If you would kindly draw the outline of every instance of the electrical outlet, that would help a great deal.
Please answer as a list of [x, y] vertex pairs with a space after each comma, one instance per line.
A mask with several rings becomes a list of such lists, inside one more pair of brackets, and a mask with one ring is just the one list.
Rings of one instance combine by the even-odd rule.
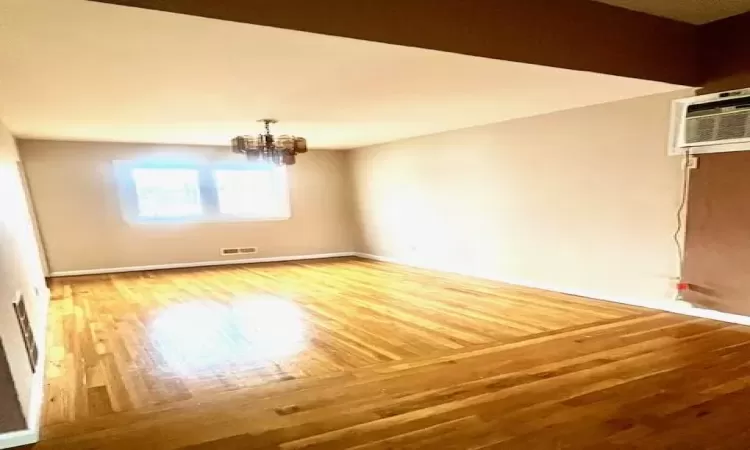
[[687, 163], [688, 169], [698, 169], [699, 161], [697, 156], [689, 156], [688, 162]]

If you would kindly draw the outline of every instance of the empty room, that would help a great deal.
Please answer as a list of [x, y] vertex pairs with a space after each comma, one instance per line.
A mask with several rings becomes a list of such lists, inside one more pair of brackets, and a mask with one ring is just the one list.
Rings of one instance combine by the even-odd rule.
[[750, 24], [750, 0], [516, 0], [248, 1], [106, 0], [0, 0], [0, 448], [80, 450], [349, 449], [749, 449], [750, 440], [750, 236], [750, 56], [744, 43]]

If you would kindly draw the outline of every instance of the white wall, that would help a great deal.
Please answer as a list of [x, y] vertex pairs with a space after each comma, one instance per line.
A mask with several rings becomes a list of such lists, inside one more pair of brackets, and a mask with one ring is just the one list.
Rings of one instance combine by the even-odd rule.
[[673, 296], [673, 279], [678, 274], [678, 258], [672, 236], [675, 230], [681, 183], [680, 158], [666, 157], [671, 99], [692, 95], [689, 90], [558, 112], [551, 114], [390, 143], [353, 151], [348, 157], [353, 181], [360, 251], [440, 269], [458, 271], [521, 284], [604, 299], [662, 303]]
[[20, 170], [18, 152], [13, 138], [5, 127], [0, 122], [0, 334], [2, 338], [20, 402], [27, 418], [31, 410], [32, 390], [36, 381], [30, 367], [12, 304], [20, 293], [25, 297], [40, 350], [44, 345], [44, 330], [38, 329], [44, 323], [40, 315], [46, 313], [47, 308], [44, 302], [48, 301], [39, 248], [33, 226], [29, 203], [24, 188]]

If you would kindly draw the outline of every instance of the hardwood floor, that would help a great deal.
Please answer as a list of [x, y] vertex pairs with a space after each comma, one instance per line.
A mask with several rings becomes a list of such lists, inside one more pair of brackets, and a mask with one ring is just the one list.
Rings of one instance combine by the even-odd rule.
[[657, 448], [750, 448], [750, 412], [744, 407], [750, 400], [750, 334], [742, 327], [474, 279], [355, 259], [150, 272], [54, 279], [47, 366], [48, 392], [40, 449], [242, 449], [355, 448], [359, 449], [420, 448], [460, 449]]

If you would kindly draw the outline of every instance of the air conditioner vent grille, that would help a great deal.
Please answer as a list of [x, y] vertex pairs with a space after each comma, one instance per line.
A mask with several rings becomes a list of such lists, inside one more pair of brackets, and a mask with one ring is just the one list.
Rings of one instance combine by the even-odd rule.
[[748, 127], [748, 118], [750, 115], [746, 110], [744, 112], [719, 116], [718, 136], [716, 137], [720, 140], [727, 139], [734, 139], [748, 137], [748, 132], [750, 127]]
[[736, 112], [694, 117], [686, 119], [686, 127], [685, 142], [688, 144], [695, 144], [705, 142], [750, 138], [750, 111], [744, 110]]
[[715, 117], [708, 117], [706, 118], [697, 118], [688, 120], [686, 132], [686, 143], [693, 143], [711, 141], [715, 140], [716, 121]]

